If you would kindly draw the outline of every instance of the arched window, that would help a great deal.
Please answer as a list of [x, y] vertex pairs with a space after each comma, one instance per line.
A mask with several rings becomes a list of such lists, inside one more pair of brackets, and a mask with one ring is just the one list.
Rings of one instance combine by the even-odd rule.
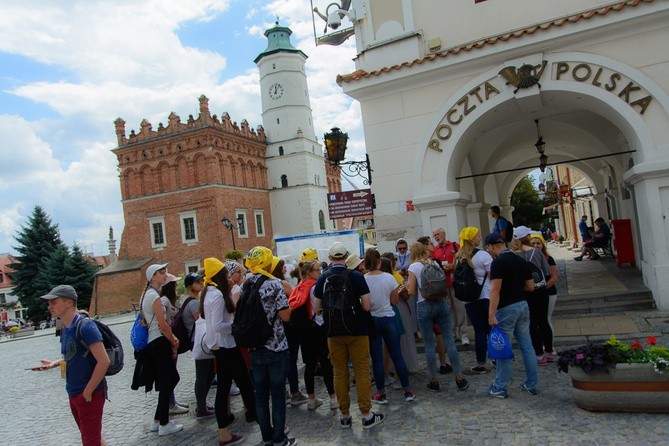
[[281, 174], [281, 187], [284, 188], [288, 187], [288, 184], [287, 175], [283, 174], [282, 176]]
[[284, 150], [283, 146], [279, 146], [278, 151], [279, 149], [279, 156], [283, 156], [284, 154]]
[[319, 210], [319, 224], [320, 230], [326, 230], [326, 227], [324, 213], [322, 210]]

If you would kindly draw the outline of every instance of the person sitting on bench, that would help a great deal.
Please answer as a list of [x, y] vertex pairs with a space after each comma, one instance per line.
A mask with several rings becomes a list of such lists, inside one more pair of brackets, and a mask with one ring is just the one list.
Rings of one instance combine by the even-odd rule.
[[611, 237], [611, 230], [603, 218], [599, 217], [595, 221], [596, 230], [591, 233], [592, 239], [588, 242], [583, 244], [580, 256], [575, 257], [574, 260], [579, 261], [586, 255], [592, 260], [598, 260], [600, 256], [595, 250], [595, 248], [608, 248]]

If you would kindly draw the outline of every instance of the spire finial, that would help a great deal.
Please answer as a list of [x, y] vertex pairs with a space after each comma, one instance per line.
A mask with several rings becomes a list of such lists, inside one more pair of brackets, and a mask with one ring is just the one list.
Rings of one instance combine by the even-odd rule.
[[275, 23], [277, 27], [279, 24], [279, 17], [277, 14], [276, 18], [276, 22]]

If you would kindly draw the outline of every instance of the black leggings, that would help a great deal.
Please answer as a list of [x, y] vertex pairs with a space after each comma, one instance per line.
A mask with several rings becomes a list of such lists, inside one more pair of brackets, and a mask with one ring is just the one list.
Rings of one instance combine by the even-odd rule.
[[315, 392], [314, 384], [316, 364], [320, 363], [322, 373], [325, 386], [329, 395], [334, 395], [333, 372], [333, 367], [329, 358], [329, 351], [327, 343], [327, 338], [324, 326], [319, 326], [314, 323], [309, 334], [305, 338], [306, 348], [303, 344], [303, 355], [305, 362], [305, 369], [304, 373], [306, 390], [309, 395]]
[[214, 368], [214, 359], [195, 360], [195, 377], [194, 390], [197, 406], [197, 410], [203, 412], [207, 409], [206, 399], [215, 373]]
[[169, 415], [170, 397], [173, 391], [180, 379], [176, 366], [176, 362], [172, 359], [172, 345], [165, 336], [161, 336], [149, 343], [147, 349], [156, 371], [156, 386], [159, 390], [157, 407], [154, 416], [154, 420], [158, 420], [161, 425], [166, 425], [169, 421]]
[[553, 350], [553, 332], [548, 320], [548, 316], [549, 298], [546, 290], [539, 290], [527, 294], [527, 300], [530, 312], [530, 333], [533, 347], [537, 356], [543, 356], [544, 352], [551, 353]]
[[255, 396], [252, 386], [249, 372], [240, 349], [237, 347], [228, 349], [223, 347], [213, 351], [216, 362], [218, 383], [216, 392], [215, 407], [218, 428], [224, 428], [230, 425], [233, 421], [233, 417], [227, 414], [230, 388], [233, 378], [240, 390], [246, 410], [247, 418], [255, 420]]

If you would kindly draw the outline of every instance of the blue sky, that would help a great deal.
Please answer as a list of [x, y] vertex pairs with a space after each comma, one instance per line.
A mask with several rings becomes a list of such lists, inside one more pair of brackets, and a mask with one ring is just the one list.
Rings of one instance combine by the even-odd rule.
[[[228, 112], [234, 121], [248, 120], [254, 128], [261, 124], [260, 96], [257, 71], [253, 59], [266, 48], [264, 33], [279, 16], [280, 24], [293, 30], [292, 42], [309, 56], [306, 66], [316, 133], [322, 136], [334, 123], [349, 133], [352, 158], [362, 159], [364, 151], [359, 105], [343, 94], [335, 82], [336, 74], [354, 71], [355, 44], [351, 39], [339, 47], [315, 46], [309, 0], [114, 0], [70, 0], [66, 2], [27, 0], [19, 2], [5, 1], [0, 4], [0, 195], [3, 199], [0, 214], [0, 253], [13, 251], [14, 237], [36, 205], [42, 206], [60, 228], [63, 240], [99, 255], [107, 253], [106, 238], [111, 225], [118, 240], [122, 231], [123, 219], [116, 160], [111, 151], [116, 145], [113, 121], [118, 117], [125, 119], [127, 132], [138, 127], [144, 117], [155, 126], [173, 111], [184, 118], [197, 112], [199, 95], [209, 96], [212, 115]], [[329, 2], [317, 0], [313, 4], [324, 10]]]

